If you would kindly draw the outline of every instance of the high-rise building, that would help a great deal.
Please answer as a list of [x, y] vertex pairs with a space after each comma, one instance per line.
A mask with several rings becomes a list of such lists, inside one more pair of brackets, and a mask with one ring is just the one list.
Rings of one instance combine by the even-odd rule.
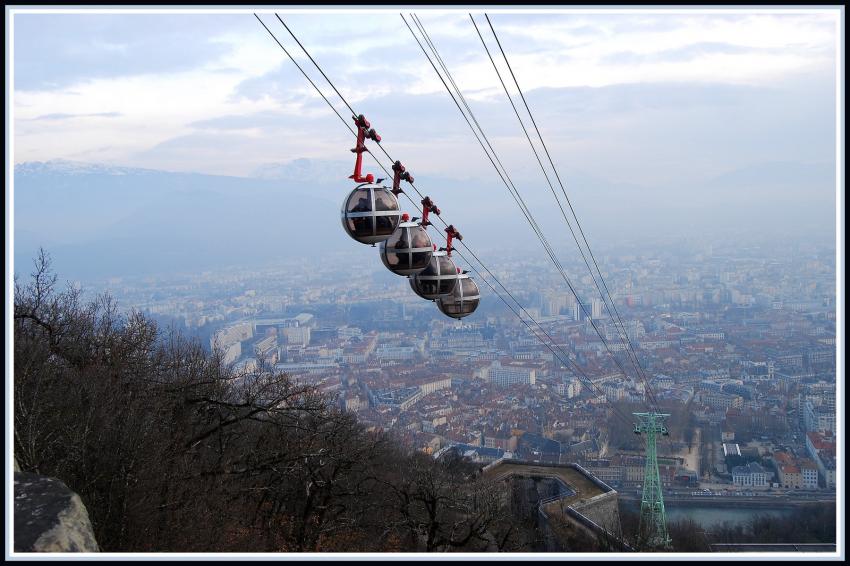
[[561, 314], [561, 312], [569, 306], [568, 295], [563, 293], [558, 293], [550, 292], [542, 295], [541, 300], [541, 305], [544, 316], [552, 316]]
[[579, 302], [576, 302], [573, 308], [573, 316], [574, 320], [579, 321], [587, 320], [588, 318], [592, 317], [592, 306], [591, 302], [587, 301], [583, 301]]
[[604, 303], [601, 299], [594, 298], [591, 302], [591, 315], [594, 320], [601, 318], [603, 313]]

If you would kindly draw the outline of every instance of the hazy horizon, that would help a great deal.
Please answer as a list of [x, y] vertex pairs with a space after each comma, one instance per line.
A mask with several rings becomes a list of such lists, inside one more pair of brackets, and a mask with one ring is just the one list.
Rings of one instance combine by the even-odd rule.
[[[40, 246], [49, 251], [62, 275], [82, 280], [215, 269], [220, 266], [256, 267], [278, 260], [347, 254], [371, 265], [376, 250], [350, 240], [338, 223], [339, 198], [346, 186], [327, 177], [314, 182], [316, 171], [347, 171], [345, 162], [318, 162], [302, 159], [265, 172], [263, 177], [231, 177], [100, 166], [62, 161], [20, 164], [16, 168], [15, 263], [27, 267]], [[666, 196], [675, 189], [611, 184], [570, 171], [566, 181], [577, 179], [570, 189], [571, 201], [596, 254], [613, 253], [624, 245], [644, 247], [650, 254], [666, 241], [720, 242], [732, 240], [742, 244], [779, 239], [835, 246], [834, 210], [829, 199], [830, 171], [824, 167], [802, 168], [775, 163], [755, 172], [757, 180], [748, 179], [754, 171], [736, 171], [706, 184], [706, 198], [679, 203]], [[525, 250], [531, 258], [547, 256], [504, 188], [477, 180], [455, 180], [423, 176], [416, 181], [439, 202], [445, 219], [461, 228], [466, 242], [490, 267], [497, 268], [505, 262], [498, 256], [507, 251]], [[577, 248], [546, 186], [529, 186], [519, 189], [559, 256], [579, 258]], [[819, 181], [812, 192], [795, 200], [758, 203], [758, 194], [734, 197], [745, 204], [732, 211], [718, 193], [731, 194], [745, 186], [753, 193], [768, 191], [758, 178], [767, 174], [778, 184], [806, 174]], [[472, 215], [447, 198], [477, 200]], [[466, 193], [447, 191], [445, 200], [427, 187], [462, 187]], [[402, 209], [414, 212], [410, 202], [402, 199]], [[647, 191], [657, 195], [657, 202], [645, 198]], [[306, 217], [299, 209], [312, 211]]]
[[[342, 252], [371, 257], [343, 233], [338, 220], [339, 205], [350, 188], [353, 139], [251, 14], [164, 14], [16, 14], [14, 52], [15, 262], [26, 263], [41, 245], [75, 278], [211, 268], [219, 264], [259, 265], [268, 258], [311, 257]], [[836, 233], [835, 15], [826, 12], [761, 14], [745, 12], [620, 13], [602, 9], [597, 13], [564, 12], [553, 14], [494, 13], [491, 17], [593, 249], [629, 242], [730, 237], [744, 241], [782, 236], [835, 244]], [[489, 251], [485, 261], [498, 266], [500, 249], [527, 249], [545, 258], [544, 252], [396, 12], [378, 12], [355, 20], [341, 13], [287, 14], [280, 13], [355, 108], [366, 114], [383, 137], [382, 145], [414, 173], [418, 189], [431, 196], [473, 249]], [[559, 253], [573, 254], [573, 242], [467, 14], [428, 9], [419, 14], [524, 199]], [[260, 15], [324, 91], [332, 92], [272, 14]], [[481, 13], [475, 17], [492, 49], [496, 47]], [[335, 96], [330, 99], [341, 113], [345, 106]], [[366, 171], [381, 173], [367, 158]]]

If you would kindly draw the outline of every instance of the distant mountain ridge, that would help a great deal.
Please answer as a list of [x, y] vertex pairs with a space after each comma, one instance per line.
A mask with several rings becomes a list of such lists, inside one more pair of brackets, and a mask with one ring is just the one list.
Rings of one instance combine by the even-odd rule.
[[[340, 227], [340, 205], [353, 185], [349, 179], [350, 163], [296, 158], [291, 162], [262, 165], [248, 178], [55, 160], [14, 165], [15, 264], [28, 266], [40, 245], [53, 253], [57, 269], [71, 277], [86, 278], [206, 269], [222, 265], [259, 264], [280, 256], [316, 258], [328, 252], [360, 253], [369, 258], [373, 249], [356, 245]], [[765, 163], [727, 172], [686, 186], [653, 187], [611, 182], [574, 170], [562, 171], [567, 193], [593, 246], [627, 238], [638, 243], [650, 236], [675, 237], [682, 235], [704, 237], [742, 226], [764, 232], [811, 234], [834, 240], [835, 198], [834, 164]], [[526, 247], [544, 253], [505, 188], [493, 174], [464, 180], [428, 176], [417, 174], [417, 187], [434, 198], [447, 221], [456, 225], [473, 248]], [[557, 250], [574, 251], [574, 245], [539, 171], [515, 178], [523, 197]], [[402, 210], [417, 216], [413, 203], [402, 196]], [[419, 197], [411, 191], [409, 195], [418, 206]]]
[[349, 175], [353, 170], [353, 164], [348, 162], [300, 158], [288, 162], [270, 163], [259, 166], [251, 173], [250, 177], [261, 179], [283, 179], [312, 180], [320, 182], [339, 183], [341, 172], [349, 171]]
[[766, 194], [776, 194], [776, 188], [804, 190], [808, 188], [832, 188], [832, 191], [820, 191], [820, 195], [829, 198], [835, 198], [835, 178], [836, 170], [834, 164], [825, 163], [766, 162], [735, 169], [713, 177], [702, 184], [707, 188], [724, 189], [738, 189], [745, 188], [749, 189], [764, 190]]
[[27, 266], [40, 245], [51, 251], [59, 270], [78, 278], [182, 271], [258, 261], [275, 254], [290, 242], [310, 242], [316, 249], [335, 244], [333, 232], [339, 231], [337, 187], [286, 179], [274, 180], [172, 172], [59, 160], [18, 164], [15, 168], [15, 262]]
[[150, 174], [158, 174], [163, 172], [158, 170], [133, 167], [117, 166], [99, 163], [92, 163], [72, 161], [63, 159], [56, 159], [43, 162], [39, 161], [26, 162], [15, 164], [14, 169], [15, 176], [54, 175], [90, 175], [94, 174], [107, 175]]

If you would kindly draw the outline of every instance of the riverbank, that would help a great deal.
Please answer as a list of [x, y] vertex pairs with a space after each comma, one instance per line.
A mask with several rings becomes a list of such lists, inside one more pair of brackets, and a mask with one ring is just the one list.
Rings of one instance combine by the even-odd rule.
[[[665, 506], [668, 523], [688, 519], [692, 519], [706, 529], [726, 522], [737, 525], [749, 523], [754, 517], [765, 516], [779, 518], [792, 516], [805, 503], [797, 502], [767, 501], [749, 501], [744, 504], [739, 501], [729, 501], [705, 499], [697, 502], [687, 501], [675, 501], [665, 502]], [[627, 498], [620, 498], [621, 508], [637, 514], [640, 509], [640, 500]], [[808, 505], [834, 505], [831, 503], [808, 503]]]

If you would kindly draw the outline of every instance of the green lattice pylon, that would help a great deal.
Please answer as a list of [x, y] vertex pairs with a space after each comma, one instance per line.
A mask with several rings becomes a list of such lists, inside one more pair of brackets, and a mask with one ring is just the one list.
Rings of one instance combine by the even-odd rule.
[[640, 513], [639, 536], [640, 540], [646, 541], [647, 546], [657, 548], [669, 548], [671, 542], [667, 530], [666, 517], [656, 451], [656, 439], [658, 434], [668, 435], [667, 428], [663, 425], [663, 420], [671, 415], [651, 412], [653, 413], [633, 413], [639, 420], [634, 429], [635, 434], [646, 433], [646, 456], [644, 480]]

